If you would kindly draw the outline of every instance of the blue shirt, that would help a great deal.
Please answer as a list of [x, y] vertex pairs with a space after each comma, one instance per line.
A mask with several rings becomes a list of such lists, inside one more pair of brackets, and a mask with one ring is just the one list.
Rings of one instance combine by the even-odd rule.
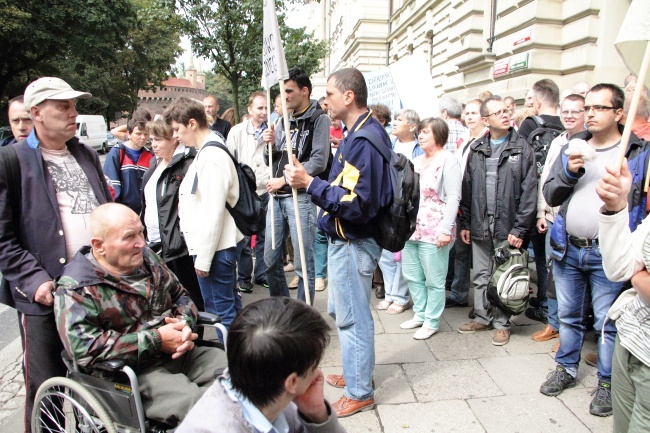
[[272, 424], [261, 411], [249, 400], [238, 391], [232, 387], [232, 383], [229, 377], [225, 376], [218, 379], [226, 391], [230, 398], [234, 401], [238, 401], [242, 409], [242, 413], [245, 420], [253, 426], [256, 432], [263, 433], [289, 433], [289, 425], [283, 412], [281, 412]]

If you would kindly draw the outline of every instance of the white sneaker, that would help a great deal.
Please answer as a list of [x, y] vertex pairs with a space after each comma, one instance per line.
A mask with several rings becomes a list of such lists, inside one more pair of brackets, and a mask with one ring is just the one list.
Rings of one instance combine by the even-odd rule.
[[429, 338], [434, 335], [437, 331], [438, 330], [430, 328], [427, 326], [423, 326], [420, 328], [414, 333], [413, 338], [417, 340], [424, 340]]
[[292, 289], [297, 289], [299, 284], [299, 278], [300, 277], [296, 276], [288, 283], [288, 288], [294, 290]]
[[285, 273], [289, 272], [293, 272], [294, 270], [294, 266], [292, 262], [290, 262], [286, 265], [285, 265], [283, 269]]
[[424, 322], [413, 319], [410, 319], [400, 324], [400, 328], [403, 329], [413, 329], [418, 328], [422, 326]]
[[315, 291], [324, 291], [327, 287], [327, 280], [323, 278], [316, 278], [315, 281]]

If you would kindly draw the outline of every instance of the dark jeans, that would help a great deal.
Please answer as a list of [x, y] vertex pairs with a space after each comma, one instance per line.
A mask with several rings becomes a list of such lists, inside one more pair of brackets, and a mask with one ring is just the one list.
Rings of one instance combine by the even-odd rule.
[[194, 303], [199, 311], [205, 311], [204, 303], [200, 287], [194, 266], [194, 262], [191, 256], [187, 255], [166, 262], [167, 267], [175, 274], [182, 285], [189, 293], [191, 299]]
[[[253, 270], [253, 262], [251, 244], [251, 237], [245, 235], [244, 241], [238, 263], [238, 281], [241, 286], [251, 286], [251, 275], [253, 275], [253, 281], [257, 282], [261, 282], [265, 280], [266, 265], [264, 261], [265, 233], [265, 228], [264, 224], [256, 234], [256, 245], [254, 249], [255, 257], [255, 264]], [[260, 196], [261, 204], [264, 214], [266, 214], [270, 194], [266, 193]]]
[[[455, 257], [453, 269], [453, 280], [451, 284], [451, 291], [448, 297], [452, 300], [462, 304], [467, 303], [468, 301], [470, 285], [470, 268], [472, 249], [471, 244], [465, 244], [459, 235], [458, 235], [452, 250], [454, 253]], [[450, 263], [452, 255], [450, 251]]]
[[536, 229], [530, 239], [534, 251], [537, 277], [537, 296], [539, 303], [546, 314], [548, 314], [548, 302], [547, 298], [548, 278], [548, 271], [546, 257], [546, 233], [539, 234]]
[[42, 316], [18, 314], [23, 352], [23, 373], [26, 387], [25, 422], [25, 432], [31, 432], [31, 415], [35, 398], [39, 387], [49, 378], [66, 375], [67, 370], [61, 356], [64, 347], [58, 333], [53, 313]]

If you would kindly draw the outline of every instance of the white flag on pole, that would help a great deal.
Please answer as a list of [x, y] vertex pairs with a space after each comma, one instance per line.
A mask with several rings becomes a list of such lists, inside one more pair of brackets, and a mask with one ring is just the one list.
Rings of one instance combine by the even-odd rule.
[[[650, 2], [647, 0], [633, 0], [626, 15], [616, 40], [615, 45], [629, 70], [638, 76], [642, 73], [641, 69], [645, 51], [650, 43]], [[645, 71], [646, 78], [643, 84], [650, 89], [650, 75]]]
[[278, 24], [274, 0], [264, 0], [263, 33], [263, 72], [261, 84], [267, 90], [281, 79], [284, 80], [289, 78], [288, 70]]

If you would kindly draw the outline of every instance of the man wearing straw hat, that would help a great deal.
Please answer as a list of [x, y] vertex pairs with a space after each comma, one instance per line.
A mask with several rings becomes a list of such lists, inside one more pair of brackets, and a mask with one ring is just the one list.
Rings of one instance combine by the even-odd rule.
[[[618, 156], [622, 130], [619, 123], [623, 114], [624, 93], [618, 86], [611, 84], [598, 84], [590, 89], [584, 106], [587, 131], [576, 135], [562, 149], [543, 188], [544, 197], [550, 206], [561, 206], [551, 232], [553, 267], [557, 293], [561, 344], [556, 356], [557, 366], [540, 388], [541, 393], [551, 396], [559, 395], [564, 389], [575, 386], [584, 334], [584, 306], [589, 285], [594, 313], [594, 327], [598, 338], [598, 383], [590, 408], [590, 413], [597, 416], [608, 416], [612, 414], [611, 388], [612, 359], [616, 330], [612, 321], [605, 322], [606, 315], [624, 283], [608, 281], [603, 268], [598, 235], [598, 215], [602, 203], [596, 194], [596, 187], [607, 166], [613, 163]], [[633, 177], [632, 192], [627, 196], [631, 230], [635, 228], [645, 217], [646, 199], [643, 189], [649, 152], [648, 143], [632, 134], [626, 151], [629, 167]]]

